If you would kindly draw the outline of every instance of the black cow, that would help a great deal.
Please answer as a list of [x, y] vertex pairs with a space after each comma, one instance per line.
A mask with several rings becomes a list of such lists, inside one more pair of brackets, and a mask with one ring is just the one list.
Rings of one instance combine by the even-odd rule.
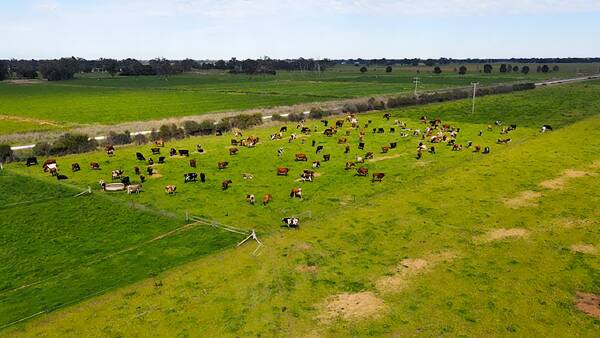
[[317, 146], [316, 150], [316, 154], [317, 154], [323, 150], [323, 146], [322, 145], [318, 145], [320, 146]]
[[378, 128], [377, 131], [377, 133], [384, 133], [385, 132], [384, 128]]
[[284, 226], [286, 226], [289, 228], [299, 228], [299, 219], [297, 218], [285, 217], [287, 218], [282, 218], [282, 222], [284, 223]]
[[364, 150], [365, 144], [364, 142], [360, 142], [358, 145], [358, 149], [363, 150]]
[[125, 176], [121, 178], [121, 183], [125, 185], [126, 185], [126, 186], [131, 184], [130, 181], [130, 180], [129, 176]]
[[328, 125], [328, 120], [321, 120], [321, 124], [322, 122], [324, 126], [327, 127]]
[[146, 171], [148, 175], [148, 176], [152, 176], [153, 174], [153, 169], [152, 167], [148, 167], [147, 166]]
[[160, 154], [160, 148], [151, 148], [151, 151], [153, 155], [157, 155]]
[[395, 128], [390, 128], [390, 133], [395, 133]]
[[397, 146], [397, 142], [391, 142], [390, 144], [390, 148], [393, 149], [395, 149]]
[[57, 174], [56, 176], [58, 180], [65, 180], [69, 178], [65, 175], [61, 174]]
[[37, 158], [35, 157], [28, 157], [27, 159], [26, 166], [28, 166], [28, 167], [33, 165], [37, 165], [38, 163]]
[[165, 158], [164, 156], [160, 156], [158, 160], [159, 165], [160, 164], [164, 164], [165, 162]]
[[137, 152], [136, 155], [137, 160], [141, 161], [145, 161], [146, 160], [143, 154], [139, 152]]
[[178, 153], [177, 152], [174, 148], [171, 148], [169, 153], [171, 157], [172, 156], [174, 156]]
[[204, 173], [200, 173], [200, 179], [202, 183], [205, 183], [206, 179], [206, 175]]
[[189, 155], [189, 150], [185, 150], [181, 149], [182, 150], [178, 150], [180, 156], [184, 156], [188, 157]]
[[184, 175], [184, 183], [192, 182], [196, 182], [198, 177], [197, 173], [187, 173], [185, 174]]
[[280, 129], [280, 133], [287, 132], [287, 126], [282, 126]]

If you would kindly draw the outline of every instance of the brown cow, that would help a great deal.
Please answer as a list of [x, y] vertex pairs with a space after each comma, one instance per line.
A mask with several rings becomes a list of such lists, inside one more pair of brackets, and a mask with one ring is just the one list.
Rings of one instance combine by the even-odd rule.
[[374, 157], [374, 156], [373, 152], [367, 152], [364, 157], [366, 160], [373, 159]]
[[345, 138], [339, 138], [338, 140], [338, 144], [343, 144], [347, 143], [347, 138], [343, 137]]
[[140, 170], [138, 166], [135, 166], [134, 169], [135, 175], [140, 175]]
[[329, 154], [324, 154], [323, 157], [323, 161], [325, 162], [330, 161], [331, 155]]
[[345, 165], [345, 170], [347, 170], [351, 169], [355, 167], [355, 163], [351, 161], [347, 161]]
[[296, 154], [295, 155], [295, 161], [306, 161], [308, 160], [306, 155], [303, 153], [298, 153]]
[[53, 164], [55, 165], [57, 164], [56, 160], [52, 159], [47, 159], [49, 160], [44, 161], [43, 166], [43, 170], [44, 172], [48, 172], [49, 168], [48, 167]]
[[387, 153], [390, 149], [390, 147], [388, 146], [383, 146], [381, 152], [383, 153]]
[[155, 140], [154, 142], [157, 147], [164, 147], [165, 145], [165, 144], [164, 140], [160, 139], [159, 140]]
[[453, 144], [452, 151], [461, 151], [462, 149], [462, 145], [458, 144]]
[[475, 145], [473, 152], [480, 152], [481, 150], [481, 146], [479, 145]]
[[294, 188], [291, 190], [290, 197], [292, 198], [296, 197], [302, 199], [302, 188]]
[[227, 168], [228, 164], [228, 162], [226, 161], [220, 161], [222, 162], [218, 162], [218, 169], [223, 169]]
[[384, 173], [373, 173], [372, 178], [372, 182], [379, 181], [377, 182], [382, 182], [382, 180], [385, 175]]
[[307, 181], [312, 182], [314, 177], [314, 171], [306, 170], [304, 170], [302, 174], [300, 176], [302, 181]]
[[230, 148], [229, 149], [229, 153], [230, 155], [234, 155], [238, 153], [239, 149], [234, 147]]
[[93, 170], [100, 170], [100, 164], [96, 162], [92, 162], [91, 164], [90, 162], [90, 168]]
[[224, 180], [222, 183], [222, 189], [223, 191], [228, 189], [231, 184], [232, 184], [232, 180]]
[[189, 163], [190, 167], [196, 168], [197, 164], [196, 160], [195, 159], [191, 159], [190, 161], [189, 159]]
[[165, 192], [170, 195], [175, 194], [176, 192], [176, 186], [174, 185], [169, 185], [165, 186]]
[[272, 200], [272, 196], [271, 194], [267, 194], [263, 196], [262, 201], [263, 206], [265, 206]]
[[368, 169], [364, 167], [360, 167], [355, 171], [357, 172], [356, 175], [359, 176], [367, 176], [368, 174]]
[[277, 170], [277, 175], [280, 176], [287, 176], [289, 171], [289, 168], [282, 167], [278, 167]]
[[107, 145], [105, 148], [105, 150], [108, 156], [113, 156], [114, 154], [115, 149], [114, 146], [110, 145]]

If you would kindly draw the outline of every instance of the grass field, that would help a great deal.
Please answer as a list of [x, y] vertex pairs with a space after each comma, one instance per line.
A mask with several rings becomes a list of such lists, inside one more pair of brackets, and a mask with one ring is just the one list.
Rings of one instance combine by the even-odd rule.
[[71, 127], [94, 124], [115, 124], [124, 122], [154, 120], [164, 118], [196, 115], [212, 112], [235, 111], [295, 104], [397, 93], [413, 90], [413, 76], [419, 75], [421, 90], [466, 86], [473, 82], [489, 84], [572, 76], [577, 71], [592, 71], [592, 65], [581, 65], [577, 68], [573, 65], [564, 65], [560, 72], [544, 74], [535, 72], [525, 75], [518, 73], [505, 73], [481, 74], [474, 67], [467, 75], [456, 75], [450, 66], [440, 75], [429, 73], [429, 67], [419, 74], [411, 67], [399, 68], [389, 74], [385, 73], [384, 67], [374, 67], [368, 72], [362, 75], [355, 66], [339, 66], [321, 74], [309, 72], [280, 72], [275, 76], [252, 76], [210, 72], [199, 74], [186, 74], [173, 76], [168, 79], [156, 76], [142, 77], [117, 77], [90, 75], [83, 75], [69, 81], [52, 83], [0, 83], [0, 118], [4, 117], [0, 126], [0, 134], [7, 134], [31, 131], [67, 129]]
[[[599, 228], [600, 122], [600, 80], [480, 98], [475, 115], [469, 115], [469, 100], [391, 111], [392, 121], [383, 121], [381, 112], [358, 116], [362, 124], [372, 119], [372, 127], [386, 127], [384, 135], [367, 133], [365, 151], [356, 149], [357, 131], [351, 131], [349, 155], [334, 138], [326, 138], [318, 121], [309, 123], [320, 131], [292, 142], [267, 140], [279, 126], [245, 131], [245, 135], [259, 135], [262, 141], [255, 149], [241, 148], [239, 155], [228, 156], [230, 135], [194, 138], [168, 143], [167, 147], [193, 150], [199, 142], [207, 154], [190, 154], [200, 165], [191, 170], [185, 158], [167, 156], [165, 164], [153, 166], [161, 174], [147, 180], [139, 197], [98, 192], [98, 179], [110, 180], [110, 170], [120, 168], [131, 174], [133, 166], [145, 167], [133, 155], [139, 150], [149, 157], [149, 146], [119, 148], [112, 159], [100, 152], [58, 158], [60, 168], [70, 179], [60, 184], [37, 168], [14, 163], [0, 176], [1, 204], [0, 233], [3, 245], [0, 296], [0, 316], [5, 324], [41, 311], [60, 308], [97, 293], [105, 295], [3, 330], [6, 335], [45, 336], [207, 336], [409, 336], [413, 335], [488, 336], [595, 336], [600, 322], [574, 309], [575, 291], [600, 293]], [[417, 118], [425, 114], [461, 128], [457, 142], [491, 146], [492, 154], [484, 155], [467, 150], [454, 152], [444, 145], [436, 145], [438, 151], [417, 161], [414, 157], [419, 138], [387, 133], [395, 118], [406, 122], [410, 128], [421, 128]], [[255, 229], [266, 246], [261, 255], [253, 257], [254, 243], [233, 249], [240, 236], [197, 226], [152, 243], [148, 241], [181, 226], [185, 212], [248, 229]], [[299, 173], [311, 164], [293, 162], [293, 153], [305, 152], [311, 161], [321, 159], [310, 145], [313, 138], [333, 160], [322, 163], [314, 182], [297, 182]], [[371, 171], [387, 173], [382, 183], [374, 183], [343, 169], [345, 162], [372, 150], [376, 157], [364, 165]], [[497, 119], [519, 127], [506, 136], [485, 129]], [[249, 205], [244, 199], [248, 193], [274, 195], [271, 205]], [[280, 217], [301, 215], [301, 230], [280, 229]], [[183, 172], [206, 172], [208, 183], [183, 183]], [[304, 200], [288, 198], [291, 187], [302, 186]], [[289, 177], [277, 177], [274, 169], [280, 165], [291, 168]], [[399, 148], [380, 155], [380, 147], [396, 140]], [[163, 186], [176, 183], [178, 194], [166, 197]], [[95, 190], [91, 196], [69, 197], [89, 186]], [[553, 124], [555, 132], [539, 134], [540, 124]], [[225, 178], [234, 180], [231, 189], [221, 192], [220, 184]], [[102, 171], [89, 171], [88, 162], [100, 162]], [[82, 172], [69, 173], [73, 161], [82, 164]], [[507, 145], [495, 145], [497, 137], [514, 139]], [[230, 167], [219, 172], [217, 161], [230, 161]], [[241, 179], [245, 171], [255, 175], [251, 182]], [[285, 148], [281, 159], [275, 154], [278, 147]]]

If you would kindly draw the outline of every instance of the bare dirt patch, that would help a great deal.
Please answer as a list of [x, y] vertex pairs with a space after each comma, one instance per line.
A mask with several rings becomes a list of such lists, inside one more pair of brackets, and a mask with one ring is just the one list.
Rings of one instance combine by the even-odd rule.
[[61, 125], [55, 122], [51, 121], [24, 117], [7, 115], [0, 115], [0, 121], [4, 120], [7, 121], [11, 121], [27, 123], [42, 125], [48, 125], [57, 127], [61, 127]]
[[324, 312], [317, 318], [326, 323], [338, 318], [349, 321], [359, 320], [374, 316], [380, 313], [384, 308], [383, 300], [379, 298], [372, 292], [362, 292], [358, 293], [345, 293], [333, 296], [327, 299], [324, 306]]
[[399, 157], [403, 154], [393, 154], [395, 155], [383, 156], [378, 156], [373, 158], [373, 159], [367, 161], [370, 162], [375, 162], [387, 160], [394, 159]]
[[314, 274], [316, 273], [318, 269], [317, 266], [300, 265], [296, 267], [296, 269], [298, 272]]
[[164, 177], [160, 174], [155, 172], [154, 173], [146, 178], [150, 179], [155, 178], [159, 178]]
[[299, 242], [301, 243], [297, 243], [296, 246], [298, 249], [304, 251], [312, 249], [312, 245], [308, 243], [304, 242]]
[[48, 82], [47, 81], [31, 79], [13, 79], [11, 80], [4, 81], [7, 83], [12, 84], [40, 84], [46, 82]]
[[553, 190], [558, 190], [563, 188], [571, 179], [584, 177], [587, 176], [594, 176], [598, 174], [580, 170], [568, 169], [563, 172], [562, 176], [549, 180], [544, 181], [539, 184], [542, 187]]
[[514, 209], [531, 206], [537, 206], [537, 201], [542, 195], [541, 193], [533, 191], [527, 190], [528, 191], [523, 191], [515, 197], [504, 200], [504, 204], [508, 207]]
[[491, 230], [483, 236], [476, 237], [476, 241], [481, 242], [487, 242], [503, 240], [509, 238], [520, 238], [527, 237], [530, 232], [525, 229], [520, 228], [516, 228], [508, 229], [501, 228], [499, 229], [495, 229]]
[[593, 245], [581, 243], [577, 243], [579, 244], [574, 244], [570, 247], [571, 251], [576, 252], [593, 255], [596, 254], [596, 249]]
[[595, 294], [579, 292], [576, 292], [576, 308], [582, 311], [590, 316], [600, 319], [600, 296]]

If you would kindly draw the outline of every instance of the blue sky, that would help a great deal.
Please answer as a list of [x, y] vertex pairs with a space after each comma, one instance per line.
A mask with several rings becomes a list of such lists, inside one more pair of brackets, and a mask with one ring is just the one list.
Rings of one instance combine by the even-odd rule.
[[51, 58], [72, 55], [91, 59], [102, 57], [150, 59], [155, 57], [208, 59], [251, 58], [266, 56], [277, 58], [307, 57], [320, 58], [403, 58], [472, 57], [489, 58], [512, 57], [600, 57], [600, 0], [336, 0], [221, 0], [217, 1], [195, 0], [0, 0], [0, 58]]

